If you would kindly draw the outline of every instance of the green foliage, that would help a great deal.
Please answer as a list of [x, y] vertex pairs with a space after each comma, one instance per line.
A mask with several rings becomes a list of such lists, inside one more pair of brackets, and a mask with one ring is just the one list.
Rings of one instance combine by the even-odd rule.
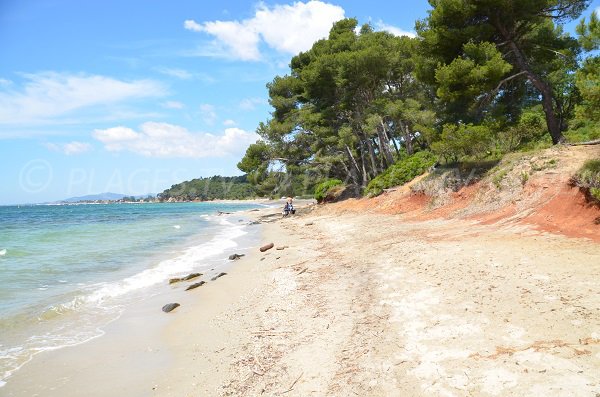
[[573, 184], [585, 190], [589, 194], [590, 198], [600, 204], [600, 159], [593, 160], [588, 160], [576, 174], [572, 179]]
[[384, 189], [405, 184], [425, 172], [436, 163], [437, 159], [433, 154], [427, 151], [423, 151], [415, 154], [402, 160], [388, 168], [385, 172], [373, 179], [368, 185], [365, 193], [370, 196], [376, 196], [382, 193]]
[[434, 142], [431, 146], [432, 151], [442, 157], [448, 162], [455, 161], [472, 157], [479, 159], [486, 157], [492, 147], [493, 139], [493, 134], [489, 127], [483, 125], [461, 124], [457, 125], [449, 124], [445, 124], [439, 141]]
[[[598, 18], [595, 14], [577, 28], [579, 42], [562, 30], [562, 24], [578, 17], [589, 4], [589, 0], [430, 0], [431, 10], [426, 19], [417, 22], [418, 38], [399, 37], [375, 30], [367, 24], [360, 27], [356, 19], [344, 19], [334, 24], [327, 38], [316, 41], [310, 49], [292, 57], [288, 74], [275, 77], [267, 86], [272, 112], [269, 119], [256, 128], [261, 140], [250, 146], [238, 165], [259, 196], [300, 195], [313, 192], [317, 182], [333, 178], [346, 181], [377, 195], [386, 187], [404, 183], [423, 171], [415, 152], [422, 156], [433, 156], [429, 151], [447, 162], [495, 160], [512, 151], [536, 150], [563, 141], [563, 130], [570, 141], [600, 138], [600, 59], [595, 52], [582, 55], [582, 48], [588, 51], [598, 48]], [[500, 173], [496, 184], [503, 183]], [[523, 184], [529, 176], [521, 176]]]
[[526, 150], [535, 148], [541, 140], [541, 143], [547, 139], [547, 131], [544, 113], [540, 105], [524, 109], [521, 114], [518, 121], [515, 125], [509, 126], [503, 129], [499, 133], [499, 145], [503, 153], [507, 153], [519, 149]]
[[582, 102], [576, 106], [576, 119], [583, 121], [588, 120], [600, 124], [600, 57], [593, 57], [586, 60], [582, 68], [576, 73], [576, 85], [580, 92], [582, 98]]
[[600, 48], [600, 21], [595, 10], [590, 16], [589, 23], [586, 22], [585, 18], [581, 20], [576, 29], [579, 36], [579, 40], [583, 48], [587, 51], [591, 51]]
[[320, 203], [324, 201], [330, 191], [334, 187], [343, 185], [342, 181], [338, 179], [329, 179], [317, 185], [315, 188], [314, 198]]
[[436, 0], [430, 2], [433, 8], [426, 19], [417, 23], [422, 63], [418, 69], [420, 78], [437, 87], [438, 96], [444, 101], [445, 122], [480, 123], [488, 114], [500, 115], [505, 114], [509, 120], [515, 120], [524, 104], [529, 101], [543, 102], [548, 130], [554, 143], [559, 143], [573, 104], [577, 99], [577, 93], [572, 82], [572, 76], [578, 65], [579, 44], [557, 25], [578, 17], [588, 5], [588, 0], [464, 0]]
[[449, 64], [441, 66], [435, 71], [435, 77], [438, 84], [437, 94], [439, 98], [445, 101], [466, 103], [472, 98], [480, 96], [493, 90], [504, 75], [512, 70], [512, 65], [505, 61], [495, 45], [489, 42], [475, 43], [471, 41], [463, 46], [463, 55], [456, 58]]
[[600, 123], [594, 122], [590, 120], [576, 120], [572, 129], [566, 132], [566, 136], [569, 142], [583, 142], [595, 140], [600, 138]]
[[177, 184], [157, 195], [158, 199], [165, 201], [172, 198], [178, 201], [190, 201], [197, 200], [204, 201], [218, 199], [245, 199], [257, 197], [256, 189], [247, 181], [247, 177], [245, 176], [229, 177], [215, 176], [207, 178], [199, 178]]

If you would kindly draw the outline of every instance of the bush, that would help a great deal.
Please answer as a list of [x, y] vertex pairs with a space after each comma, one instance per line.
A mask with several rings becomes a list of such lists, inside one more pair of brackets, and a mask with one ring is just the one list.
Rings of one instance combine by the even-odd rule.
[[338, 179], [330, 179], [318, 184], [315, 188], [314, 198], [320, 203], [324, 201], [331, 189], [337, 186], [343, 185], [342, 181]]
[[516, 124], [505, 128], [498, 133], [498, 143], [501, 149], [505, 153], [514, 151], [517, 149], [524, 151], [534, 150], [538, 148], [553, 146], [547, 130], [544, 112], [541, 106], [538, 105], [530, 108], [524, 109]]
[[433, 152], [441, 156], [448, 162], [471, 157], [478, 159], [482, 159], [489, 155], [492, 147], [493, 139], [493, 134], [490, 128], [483, 125], [461, 124], [456, 125], [452, 124], [447, 124], [443, 126], [442, 134], [439, 141], [435, 142], [431, 145]]
[[576, 121], [571, 129], [565, 133], [565, 136], [569, 142], [583, 142], [595, 140], [600, 138], [600, 122], [595, 123], [591, 121], [587, 120], [588, 121]]
[[365, 194], [369, 196], [376, 196], [382, 193], [384, 189], [394, 186], [402, 185], [408, 182], [427, 171], [430, 167], [436, 163], [437, 159], [431, 152], [423, 151], [415, 154], [402, 160], [388, 168], [385, 172], [379, 175], [368, 184]]
[[572, 179], [573, 184], [579, 187], [585, 191], [589, 198], [599, 204], [600, 204], [600, 158], [595, 160], [588, 160]]

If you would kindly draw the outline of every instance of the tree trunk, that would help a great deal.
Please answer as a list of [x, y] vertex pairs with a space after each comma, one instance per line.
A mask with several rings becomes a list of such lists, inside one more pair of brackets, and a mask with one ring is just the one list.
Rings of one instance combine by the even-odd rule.
[[345, 183], [349, 178], [351, 179], [353, 184], [358, 186], [359, 185], [358, 176], [355, 169], [351, 166], [349, 169], [348, 167], [344, 161], [340, 161], [346, 173], [346, 178]]
[[545, 114], [547, 126], [552, 139], [553, 144], [563, 143], [566, 141], [561, 131], [561, 127], [554, 108], [554, 101], [552, 89], [550, 85], [532, 71], [524, 55], [512, 36], [504, 26], [496, 19], [493, 24], [506, 41], [514, 55], [516, 66], [525, 73], [528, 78], [540, 93], [542, 97], [542, 104]]
[[414, 149], [412, 139], [408, 125], [405, 124], [400, 121], [399, 124], [401, 130], [404, 136], [404, 141], [408, 156], [414, 154]]
[[369, 181], [369, 176], [366, 169], [364, 151], [363, 144], [364, 143], [360, 142], [360, 152], [362, 171], [362, 178], [363, 182], [361, 186], [366, 187]]
[[389, 140], [387, 136], [385, 125], [382, 118], [380, 120], [381, 130], [377, 127], [377, 134], [380, 142], [380, 146], [388, 166], [394, 165], [394, 160], [391, 152], [389, 146]]
[[367, 136], [366, 142], [369, 154], [371, 164], [373, 172], [373, 176], [377, 176], [379, 172], [379, 170], [376, 163], [376, 157], [374, 149], [371, 141]]
[[395, 149], [396, 153], [399, 159], [401, 157], [400, 150], [398, 146], [394, 137], [393, 136], [392, 132], [386, 129], [386, 133], [388, 137], [388, 139], [392, 142]]
[[[359, 185], [358, 176], [361, 175], [361, 171], [359, 166], [356, 160], [352, 154], [350, 149], [347, 144], [345, 146], [346, 152], [350, 160], [356, 171], [356, 177], [354, 177], [351, 172], [351, 175], [355, 181], [356, 184]], [[363, 179], [364, 181], [364, 176]]]

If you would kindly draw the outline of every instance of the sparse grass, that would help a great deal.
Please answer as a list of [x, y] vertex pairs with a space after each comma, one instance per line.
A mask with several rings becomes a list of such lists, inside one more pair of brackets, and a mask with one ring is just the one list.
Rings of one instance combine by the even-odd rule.
[[505, 169], [500, 169], [494, 176], [492, 180], [493, 183], [498, 190], [501, 190], [502, 186], [502, 181], [506, 176], [510, 170], [507, 168], [503, 168]]
[[432, 166], [436, 163], [437, 158], [431, 153], [427, 151], [423, 151], [417, 153], [398, 162], [391, 166], [384, 172], [375, 178], [368, 184], [365, 194], [369, 196], [376, 196], [382, 193], [384, 189], [395, 186], [399, 186], [411, 181], [416, 177], [426, 172]]
[[557, 163], [557, 159], [551, 159], [551, 160], [541, 163], [537, 163], [533, 165], [532, 166], [532, 170], [536, 172], [541, 171], [548, 169], [556, 168]]
[[529, 179], [529, 175], [530, 176], [528, 172], [523, 171], [522, 173], [521, 171], [521, 183], [524, 187]]
[[583, 190], [590, 201], [600, 204], [600, 159], [586, 161], [577, 173], [571, 179], [572, 184], [579, 187]]

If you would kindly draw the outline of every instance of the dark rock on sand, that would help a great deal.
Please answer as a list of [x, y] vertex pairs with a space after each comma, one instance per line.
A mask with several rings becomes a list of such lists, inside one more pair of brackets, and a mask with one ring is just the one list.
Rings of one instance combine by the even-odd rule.
[[199, 287], [205, 284], [207, 282], [203, 281], [201, 281], [196, 283], [195, 283], [188, 286], [185, 290], [191, 290]]
[[186, 281], [202, 276], [202, 273], [191, 273], [183, 278], [184, 281]]
[[239, 254], [235, 253], [237, 254], [233, 254], [229, 256], [229, 260], [237, 260], [246, 255], [244, 254]]
[[274, 243], [270, 243], [266, 245], [265, 245], [261, 247], [260, 246], [260, 251], [263, 252], [264, 252], [274, 247]]
[[180, 304], [178, 303], [171, 303], [167, 304], [162, 307], [162, 311], [166, 312], [166, 313], [170, 312], [180, 306]]
[[221, 277], [225, 275], [227, 275], [227, 273], [223, 272], [222, 272], [218, 274], [211, 279], [211, 281], [214, 281]]
[[191, 273], [187, 275], [188, 276], [177, 278], [173, 278], [169, 279], [169, 284], [178, 283], [176, 282], [186, 281], [202, 276], [202, 273]]

